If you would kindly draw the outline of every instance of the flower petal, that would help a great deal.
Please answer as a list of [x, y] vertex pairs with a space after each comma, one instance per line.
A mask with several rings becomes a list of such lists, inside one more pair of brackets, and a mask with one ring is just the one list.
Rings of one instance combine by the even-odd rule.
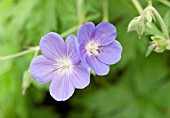
[[93, 55], [87, 57], [87, 61], [89, 65], [92, 69], [97, 75], [107, 75], [109, 71], [109, 66], [108, 65], [103, 63], [99, 60]]
[[78, 50], [78, 45], [77, 38], [73, 35], [69, 35], [66, 40], [67, 52], [68, 57], [73, 61], [73, 64], [75, 64], [79, 63], [80, 59], [80, 58]]
[[96, 26], [92, 23], [94, 22], [88, 22], [85, 24], [79, 29], [77, 37], [78, 38], [78, 42], [79, 44], [84, 43], [86, 44], [90, 41], [91, 35], [92, 32], [95, 27]]
[[60, 101], [64, 101], [70, 98], [73, 94], [75, 89], [73, 85], [72, 84], [69, 79], [72, 79], [67, 75], [69, 74], [66, 74], [62, 75], [58, 73], [56, 77], [56, 78], [53, 79], [50, 85], [50, 94], [55, 100]]
[[109, 44], [113, 42], [115, 39], [117, 35], [116, 29], [115, 26], [114, 26], [111, 24], [107, 22], [102, 22], [96, 26], [92, 33], [91, 39], [92, 39], [99, 43], [100, 44], [102, 44], [104, 46]]
[[85, 46], [84, 42], [83, 44], [82, 42], [79, 46], [80, 54], [80, 58], [83, 63], [87, 66], [88, 66], [86, 56], [87, 58], [87, 52]]
[[86, 68], [85, 67], [81, 62], [79, 64], [74, 66], [73, 69], [72, 73], [70, 74], [70, 78], [74, 87], [80, 89], [82, 89], [89, 85], [90, 81], [90, 70]]
[[116, 63], [121, 59], [122, 47], [120, 43], [118, 41], [114, 40], [114, 42], [106, 46], [102, 47], [102, 49], [100, 50], [102, 50], [100, 54], [98, 55], [97, 56], [98, 59], [102, 62], [106, 64], [115, 64]]
[[54, 62], [48, 59], [43, 56], [39, 56], [35, 57], [32, 61], [30, 65], [30, 70], [32, 75], [34, 79], [40, 83], [47, 83], [51, 81], [54, 75], [53, 70], [54, 72], [55, 67], [53, 66]]
[[40, 48], [42, 52], [43, 55], [49, 59], [55, 61], [55, 60], [60, 58], [66, 55], [66, 48], [65, 43], [61, 36], [56, 33], [51, 32], [47, 34], [41, 38], [40, 44]]

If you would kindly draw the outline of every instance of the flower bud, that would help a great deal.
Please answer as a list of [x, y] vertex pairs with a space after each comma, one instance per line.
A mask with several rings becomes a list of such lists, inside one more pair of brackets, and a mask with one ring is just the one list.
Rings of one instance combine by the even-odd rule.
[[148, 49], [145, 55], [147, 58], [151, 53], [157, 46], [156, 44], [152, 44], [148, 46]]
[[159, 36], [154, 36], [150, 38], [154, 41], [152, 43], [156, 45], [157, 45], [154, 51], [158, 52], [159, 53], [165, 51], [167, 48], [168, 44], [167, 40], [163, 37]]
[[140, 16], [133, 18], [133, 21], [132, 19], [128, 26], [128, 32], [137, 30], [137, 28], [138, 22], [141, 17]]
[[167, 45], [166, 49], [169, 50], [170, 50], [170, 39], [166, 40], [168, 45]]
[[152, 17], [153, 15], [151, 11], [147, 11], [145, 18], [146, 21], [151, 24], [152, 22]]
[[30, 72], [27, 70], [26, 70], [23, 75], [22, 86], [22, 95], [25, 95], [26, 89], [30, 86], [31, 80], [32, 79], [31, 76]]
[[144, 33], [145, 27], [144, 21], [141, 19], [140, 19], [137, 26], [137, 34], [140, 36]]

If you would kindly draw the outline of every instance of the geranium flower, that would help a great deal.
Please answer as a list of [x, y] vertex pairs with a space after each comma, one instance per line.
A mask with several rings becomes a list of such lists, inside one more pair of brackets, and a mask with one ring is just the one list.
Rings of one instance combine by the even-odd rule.
[[111, 24], [107, 22], [103, 22], [99, 24], [95, 27], [95, 26], [92, 22], [88, 22], [81, 27], [78, 32], [78, 40], [81, 58], [83, 62], [87, 64], [97, 75], [104, 75], [108, 74], [109, 70], [109, 65], [117, 63], [121, 58], [122, 48], [121, 44], [117, 41], [115, 39], [117, 35], [116, 28]]
[[44, 37], [43, 36], [40, 42], [40, 47], [42, 54], [41, 56], [38, 56], [32, 60], [30, 67], [31, 73], [34, 79], [40, 83], [46, 83], [51, 82], [50, 87], [50, 93], [53, 98], [58, 101], [63, 101], [68, 99], [73, 95], [75, 88], [82, 89], [86, 87], [89, 84], [90, 80], [90, 73], [88, 69], [84, 66], [80, 59], [80, 57], [77, 48], [78, 50], [78, 45], [76, 37], [73, 35], [69, 35], [66, 40], [66, 42], [65, 43], [61, 36], [56, 33], [51, 33], [46, 34]]

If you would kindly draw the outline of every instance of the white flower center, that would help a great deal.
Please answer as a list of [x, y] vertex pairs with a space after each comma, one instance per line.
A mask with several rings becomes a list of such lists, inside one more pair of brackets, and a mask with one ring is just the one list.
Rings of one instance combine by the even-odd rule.
[[95, 43], [94, 41], [90, 41], [86, 46], [87, 53], [90, 55], [92, 54], [96, 55], [100, 53], [100, 48], [99, 44]]
[[70, 71], [71, 69], [72, 71], [72, 67], [73, 65], [70, 59], [66, 58], [62, 58], [64, 59], [59, 59], [61, 60], [57, 61], [56, 67], [57, 65], [57, 70], [61, 70], [58, 72], [65, 73], [66, 73]]

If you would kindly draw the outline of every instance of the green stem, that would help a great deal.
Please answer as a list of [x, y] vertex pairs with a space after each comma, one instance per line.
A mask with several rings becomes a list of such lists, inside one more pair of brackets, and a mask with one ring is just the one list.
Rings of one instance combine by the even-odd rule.
[[85, 0], [77, 0], [77, 10], [79, 22], [80, 27], [81, 26], [83, 22], [84, 18], [83, 9], [82, 9], [84, 1]]
[[109, 21], [108, 10], [108, 0], [103, 0], [103, 21], [108, 22]]
[[71, 28], [61, 34], [62, 37], [66, 37], [67, 36], [73, 32], [75, 32], [77, 30], [79, 26], [75, 26]]
[[170, 2], [166, 0], [158, 0], [159, 2], [169, 7], [170, 7]]
[[140, 14], [142, 14], [143, 9], [138, 0], [131, 0], [134, 5], [139, 13]]
[[0, 56], [0, 60], [5, 60], [18, 57], [23, 55], [36, 51], [34, 50], [38, 50], [36, 49], [40, 47], [38, 46], [34, 47], [33, 47], [27, 50], [14, 54], [6, 56]]
[[162, 18], [158, 12], [154, 7], [150, 6], [149, 7], [151, 11], [152, 11], [159, 21], [163, 32], [164, 32], [166, 40], [167, 39], [169, 39], [169, 34], [166, 26]]

